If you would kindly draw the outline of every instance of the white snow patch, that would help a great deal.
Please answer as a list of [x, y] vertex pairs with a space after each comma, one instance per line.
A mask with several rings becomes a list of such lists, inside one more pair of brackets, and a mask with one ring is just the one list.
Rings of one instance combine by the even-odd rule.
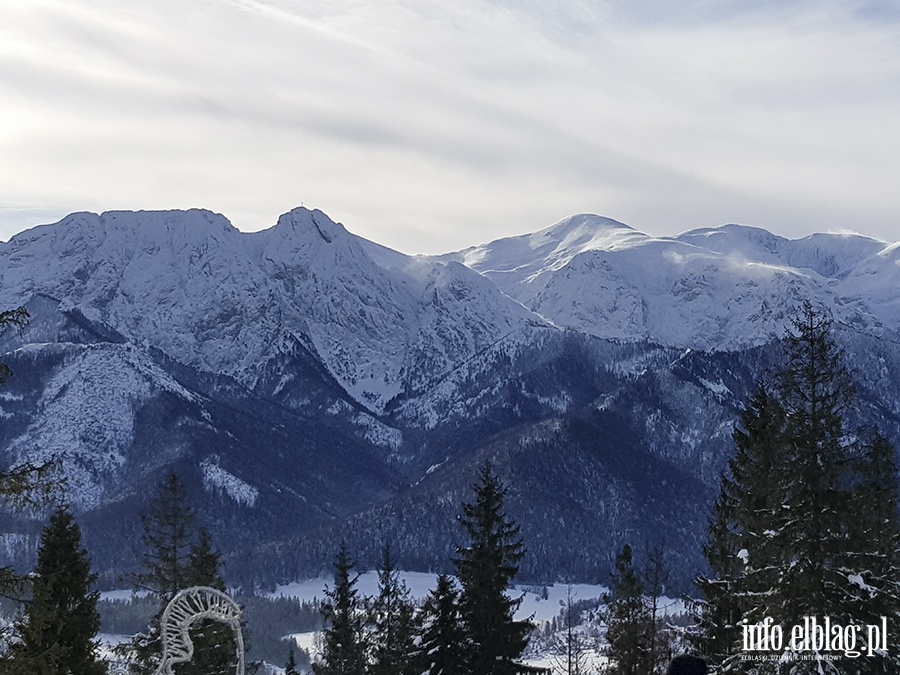
[[572, 402], [571, 395], [567, 392], [561, 392], [559, 395], [545, 397], [541, 395], [537, 397], [538, 402], [549, 407], [557, 413], [565, 413], [569, 408]]
[[239, 504], [251, 507], [254, 506], [259, 495], [258, 489], [230, 473], [219, 466], [217, 457], [213, 456], [205, 459], [199, 464], [203, 474], [203, 484], [205, 489], [210, 492], [216, 492], [227, 496]]
[[722, 398], [732, 393], [730, 389], [720, 381], [718, 382], [712, 382], [702, 378], [698, 378], [703, 385], [705, 387], [718, 397]]
[[2, 552], [4, 560], [10, 560], [25, 551], [35, 551], [37, 548], [37, 542], [35, 538], [25, 534], [4, 532], [0, 534], [0, 552]]
[[354, 424], [364, 429], [364, 434], [365, 438], [374, 444], [395, 451], [402, 445], [403, 435], [400, 430], [389, 426], [377, 420], [370, 415], [362, 413], [358, 413], [353, 419]]
[[848, 581], [858, 586], [862, 589], [869, 592], [871, 595], [875, 595], [878, 592], [877, 589], [865, 583], [865, 582], [862, 576], [858, 574], [848, 574]]
[[113, 590], [100, 592], [100, 599], [105, 601], [114, 602], [127, 602], [136, 597], [141, 598], [146, 597], [149, 593], [148, 591], [128, 589], [117, 589]]
[[[334, 585], [331, 577], [320, 577], [278, 586], [275, 591], [267, 595], [272, 598], [285, 597], [310, 602], [317, 599], [323, 599], [326, 586], [330, 588]], [[437, 574], [429, 573], [400, 571], [399, 576], [406, 585], [415, 600], [424, 600], [436, 583]], [[362, 595], [375, 596], [378, 591], [378, 576], [377, 571], [371, 570], [361, 574], [357, 581], [357, 588]]]
[[307, 653], [312, 661], [318, 660], [320, 654], [319, 643], [320, 645], [319, 632], [304, 632], [300, 633], [295, 633], [285, 636], [286, 640], [292, 641], [296, 649], [303, 650]]
[[449, 460], [449, 458], [448, 458], [436, 464], [432, 464], [426, 471], [425, 474], [427, 475], [432, 473], [439, 468]]

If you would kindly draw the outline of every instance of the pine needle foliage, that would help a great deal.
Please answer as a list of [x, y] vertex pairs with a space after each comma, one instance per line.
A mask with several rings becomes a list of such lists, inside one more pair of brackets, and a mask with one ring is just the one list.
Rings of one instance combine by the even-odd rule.
[[883, 616], [891, 627], [900, 619], [900, 579], [897, 567], [898, 537], [898, 479], [893, 448], [877, 430], [850, 429], [848, 419], [857, 398], [842, 353], [833, 340], [831, 321], [807, 303], [793, 320], [785, 342], [785, 363], [770, 386], [761, 385], [745, 408], [734, 434], [735, 456], [730, 460], [710, 522], [708, 542], [704, 552], [713, 574], [697, 581], [704, 598], [699, 606], [699, 644], [723, 673], [859, 674], [900, 672], [898, 655], [889, 653], [865, 658], [832, 658], [841, 654], [807, 653], [805, 661], [796, 659], [747, 661], [742, 638], [744, 624], [754, 626], [768, 617], [788, 634], [808, 616], [842, 626], [857, 626], [860, 639], [855, 647], [866, 651], [867, 625], [880, 625]]
[[609, 675], [645, 675], [652, 672], [651, 641], [651, 615], [644, 597], [644, 588], [634, 565], [632, 549], [627, 543], [617, 556], [611, 580], [611, 593], [604, 597], [605, 608], [603, 614], [607, 626], [605, 655], [609, 664], [605, 671]]
[[[142, 558], [142, 571], [135, 577], [136, 589], [148, 592], [158, 604], [158, 610], [146, 633], [137, 635], [119, 650], [120, 655], [130, 661], [130, 670], [138, 675], [148, 675], [155, 670], [162, 656], [161, 621], [165, 608], [178, 592], [193, 586], [208, 586], [225, 591], [221, 555], [215, 548], [207, 530], [196, 527], [196, 517], [188, 502], [187, 490], [175, 472], [167, 475], [158, 486], [156, 497], [142, 517], [144, 551]], [[202, 620], [192, 626], [190, 634], [195, 650], [193, 660], [187, 664], [176, 664], [173, 670], [178, 675], [226, 675], [234, 672], [235, 652], [235, 638], [230, 627], [212, 620]]]
[[55, 511], [41, 536], [36, 567], [32, 576], [32, 592], [23, 617], [18, 623], [20, 642], [14, 646], [9, 664], [4, 673], [29, 673], [37, 675], [104, 675], [107, 671], [106, 665], [99, 657], [96, 636], [100, 626], [100, 617], [97, 608], [99, 593], [91, 589], [97, 577], [91, 570], [90, 561], [81, 541], [81, 532], [71, 512], [64, 507]]
[[367, 663], [366, 656], [366, 644], [364, 632], [365, 622], [365, 610], [356, 585], [358, 577], [353, 570], [354, 565], [350, 558], [346, 544], [342, 544], [334, 561], [334, 586], [326, 590], [325, 599], [321, 606], [325, 627], [323, 631], [320, 657], [313, 665], [314, 675], [365, 675]]
[[522, 598], [508, 598], [507, 591], [519, 568], [519, 564], [526, 552], [519, 528], [504, 511], [504, 502], [507, 490], [487, 462], [481, 468], [477, 482], [473, 487], [474, 501], [464, 504], [460, 521], [466, 532], [469, 542], [467, 546], [458, 548], [454, 563], [461, 588], [460, 607], [470, 652], [467, 660], [471, 675], [511, 675], [515, 670], [515, 660], [519, 658], [527, 643], [527, 636], [533, 626], [527, 621], [515, 621], [514, 616]]
[[462, 621], [459, 604], [459, 591], [450, 575], [438, 575], [435, 587], [427, 598], [422, 609], [423, 619], [421, 646], [421, 667], [423, 675], [466, 675], [467, 638]]
[[378, 573], [378, 595], [372, 600], [369, 612], [370, 630], [368, 638], [371, 657], [368, 669], [369, 675], [418, 675], [417, 664], [418, 651], [416, 641], [419, 626], [415, 607], [405, 583], [401, 580], [390, 552], [390, 547], [384, 546], [382, 553], [382, 560]]

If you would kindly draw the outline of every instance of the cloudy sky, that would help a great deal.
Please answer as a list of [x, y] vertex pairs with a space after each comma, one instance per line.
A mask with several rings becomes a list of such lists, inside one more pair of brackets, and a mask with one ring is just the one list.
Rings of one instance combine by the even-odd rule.
[[206, 208], [222, 213], [243, 231], [270, 227], [280, 213], [300, 204], [321, 209], [353, 232], [403, 251], [435, 253], [538, 229], [577, 211], [607, 215], [656, 236], [736, 221], [794, 238], [819, 231], [853, 230], [890, 241], [900, 239], [900, 15], [893, 1], [569, 0], [0, 0], [0, 238], [78, 210]]

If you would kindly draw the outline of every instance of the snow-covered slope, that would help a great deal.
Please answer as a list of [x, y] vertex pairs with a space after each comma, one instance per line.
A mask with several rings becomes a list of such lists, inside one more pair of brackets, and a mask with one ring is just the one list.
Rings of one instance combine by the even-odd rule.
[[126, 466], [129, 450], [135, 442], [135, 412], [162, 393], [169, 393], [187, 403], [199, 404], [199, 398], [186, 390], [165, 373], [143, 353], [130, 345], [40, 345], [25, 347], [16, 354], [17, 363], [57, 361], [28, 424], [7, 446], [10, 457], [14, 463], [59, 461], [61, 474], [65, 476], [66, 499], [76, 508], [84, 510], [99, 506], [122, 485], [123, 473], [135, 468]]
[[621, 339], [650, 339], [670, 346], [729, 349], [764, 343], [782, 332], [786, 317], [805, 299], [831, 312], [837, 322], [868, 332], [900, 330], [900, 303], [894, 290], [900, 280], [900, 253], [897, 246], [855, 235], [817, 235], [790, 241], [756, 228], [734, 225], [689, 231], [675, 237], [653, 238], [616, 221], [592, 215], [574, 215], [534, 234], [503, 239], [438, 258], [461, 261], [494, 281], [505, 292], [556, 325], [602, 337]]
[[409, 257], [352, 235], [322, 213], [300, 208], [283, 215], [272, 229], [252, 234], [239, 233], [224, 217], [205, 211], [77, 213], [55, 224], [32, 229], [0, 246], [0, 308], [22, 305], [38, 293], [60, 300], [63, 308], [75, 308], [90, 320], [104, 323], [133, 342], [151, 345], [184, 363], [231, 376], [253, 386], [257, 372], [292, 338], [307, 344], [352, 397], [378, 414], [391, 398], [453, 368], [473, 354], [520, 327], [540, 320], [462, 264]]
[[0, 464], [59, 457], [96, 562], [110, 569], [131, 563], [122, 542], [134, 542], [149, 486], [170, 469], [182, 475], [229, 558], [229, 571], [250, 583], [328, 568], [335, 540], [348, 540], [364, 565], [378, 561], [385, 539], [394, 540], [400, 561], [436, 570], [450, 558], [458, 531], [456, 516], [482, 461], [490, 460], [511, 486], [509, 507], [529, 538], [531, 576], [599, 574], [622, 544], [672, 538], [673, 570], [686, 584], [695, 573], [708, 504], [728, 455], [733, 420], [756, 379], [776, 366], [780, 351], [768, 339], [783, 332], [787, 318], [805, 298], [832, 312], [860, 393], [853, 423], [875, 423], [900, 443], [900, 247], [853, 235], [817, 235], [792, 242], [759, 229], [730, 225], [658, 239], [598, 216], [574, 216], [539, 232], [437, 257], [409, 257], [353, 235], [319, 211], [294, 209], [269, 230], [241, 234], [221, 216], [205, 211], [83, 213], [22, 233], [0, 247], [0, 310], [25, 305], [33, 317], [25, 329], [0, 331], [0, 357], [15, 373], [0, 391]]

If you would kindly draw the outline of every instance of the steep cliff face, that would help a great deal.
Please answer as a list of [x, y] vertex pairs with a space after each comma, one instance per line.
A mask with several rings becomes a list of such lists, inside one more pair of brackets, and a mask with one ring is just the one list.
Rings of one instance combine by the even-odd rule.
[[73, 308], [92, 321], [108, 325], [132, 342], [154, 346], [182, 363], [231, 376], [252, 387], [259, 370], [294, 339], [311, 349], [351, 397], [376, 414], [397, 394], [451, 368], [521, 325], [540, 320], [465, 266], [406, 256], [352, 235], [321, 212], [297, 209], [281, 217], [274, 228], [251, 234], [240, 233], [221, 216], [206, 211], [73, 214], [57, 224], [40, 227], [19, 235], [0, 248], [0, 304], [17, 307], [38, 293], [61, 301], [63, 309]]

